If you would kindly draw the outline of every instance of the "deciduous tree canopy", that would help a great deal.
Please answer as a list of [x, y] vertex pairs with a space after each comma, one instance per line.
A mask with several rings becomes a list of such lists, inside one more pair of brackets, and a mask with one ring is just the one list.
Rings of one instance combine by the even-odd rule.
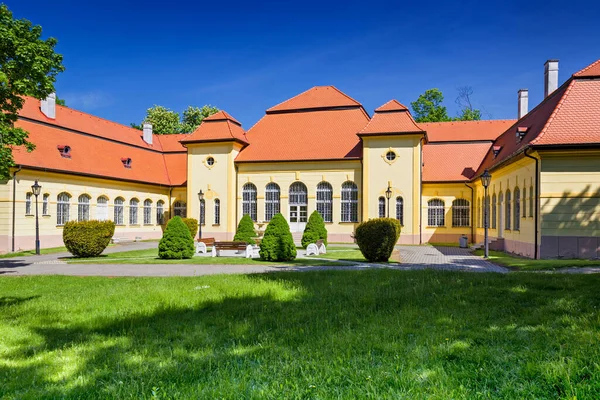
[[219, 111], [219, 109], [210, 105], [205, 105], [201, 107], [189, 106], [183, 111], [182, 115], [163, 106], [156, 105], [147, 110], [145, 119], [139, 124], [131, 123], [131, 126], [137, 129], [142, 129], [145, 122], [151, 123], [153, 127], [153, 133], [161, 134], [191, 133], [200, 125], [203, 119]]
[[414, 118], [416, 122], [434, 122], [457, 121], [462, 121], [481, 120], [482, 115], [481, 110], [474, 108], [471, 101], [471, 97], [473, 94], [473, 90], [471, 86], [458, 87], [458, 95], [455, 102], [459, 106], [460, 110], [457, 116], [453, 118], [448, 115], [447, 109], [443, 104], [444, 97], [442, 93], [439, 89], [435, 88], [427, 90], [419, 96], [417, 100], [411, 103]]

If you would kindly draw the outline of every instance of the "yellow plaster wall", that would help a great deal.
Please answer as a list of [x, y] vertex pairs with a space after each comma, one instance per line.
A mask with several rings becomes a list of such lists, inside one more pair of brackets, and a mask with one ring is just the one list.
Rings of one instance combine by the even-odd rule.
[[[423, 189], [421, 214], [423, 227], [422, 236], [423, 243], [458, 243], [460, 236], [466, 235], [471, 239], [471, 227], [452, 227], [452, 202], [456, 199], [467, 199], [471, 204], [471, 190], [463, 183], [423, 183]], [[445, 213], [444, 226], [438, 227], [428, 226], [428, 201], [433, 199], [440, 199], [444, 201]]]

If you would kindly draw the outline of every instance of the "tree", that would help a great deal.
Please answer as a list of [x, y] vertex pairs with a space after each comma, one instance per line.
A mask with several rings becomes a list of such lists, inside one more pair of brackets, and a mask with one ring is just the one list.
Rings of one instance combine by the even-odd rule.
[[65, 100], [58, 97], [58, 95], [56, 95], [55, 102], [58, 105], [65, 107], [67, 107], [66, 104]]
[[248, 214], [244, 214], [239, 223], [237, 229], [236, 233], [234, 237], [234, 241], [241, 241], [245, 242], [249, 244], [255, 244], [256, 242], [254, 238], [258, 236], [254, 228], [254, 223], [251, 218]]
[[411, 104], [416, 122], [442, 122], [451, 120], [448, 115], [446, 107], [442, 105], [444, 97], [441, 91], [436, 88], [425, 90], [425, 93], [421, 94], [416, 101], [410, 103]]
[[320, 213], [315, 210], [311, 214], [305, 227], [301, 241], [302, 246], [305, 248], [312, 243], [316, 243], [316, 241], [321, 239], [324, 240], [324, 244], [327, 245], [327, 239], [328, 233], [325, 226], [324, 221]]
[[182, 115], [163, 106], [156, 105], [147, 110], [146, 115], [141, 124], [131, 123], [130, 126], [136, 129], [143, 130], [143, 123], [148, 122], [153, 125], [153, 133], [160, 134], [187, 133], [193, 132], [205, 118], [219, 111], [219, 109], [210, 105], [205, 105], [201, 108], [192, 106], [183, 111]]
[[164, 259], [178, 259], [191, 258], [194, 254], [195, 250], [194, 245], [194, 241], [187, 226], [179, 216], [174, 216], [168, 223], [163, 234], [163, 236], [159, 242], [158, 251], [159, 258]]
[[277, 213], [271, 220], [267, 226], [262, 240], [261, 240], [259, 253], [262, 260], [273, 261], [290, 261], [296, 258], [297, 252], [289, 226], [285, 218], [281, 213]]
[[474, 108], [471, 101], [471, 97], [473, 94], [473, 90], [471, 86], [464, 86], [458, 88], [458, 95], [455, 101], [460, 108], [460, 112], [456, 119], [458, 120], [465, 121], [481, 120], [481, 110]]
[[2, 4], [0, 8], [0, 179], [8, 179], [10, 174], [10, 167], [14, 166], [14, 159], [12, 153], [12, 146], [24, 146], [28, 152], [35, 150], [35, 145], [28, 141], [28, 134], [24, 129], [13, 126], [18, 118], [18, 112], [22, 109], [24, 102], [23, 96], [27, 95], [40, 99], [46, 98], [50, 94], [55, 91], [54, 86], [57, 74], [65, 70], [62, 64], [63, 57], [55, 52], [56, 38], [41, 39], [42, 29], [40, 25], [34, 25], [26, 19], [16, 20], [7, 6]]
[[194, 131], [201, 123], [205, 118], [219, 111], [219, 109], [211, 105], [205, 105], [200, 108], [198, 107], [190, 106], [185, 110], [183, 111], [182, 118], [182, 127], [181, 129], [182, 133], [190, 133]]

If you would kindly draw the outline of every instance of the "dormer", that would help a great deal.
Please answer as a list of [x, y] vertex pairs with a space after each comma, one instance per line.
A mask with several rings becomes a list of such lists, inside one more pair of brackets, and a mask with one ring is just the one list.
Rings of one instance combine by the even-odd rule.
[[57, 148], [60, 154], [63, 158], [71, 158], [71, 150], [70, 146], [66, 145], [57, 145]]
[[121, 158], [121, 162], [122, 162], [124, 167], [127, 168], [131, 168], [132, 160], [131, 158]]
[[523, 126], [518, 126], [516, 132], [516, 136], [517, 142], [520, 142], [524, 137], [525, 136], [529, 129], [529, 127]]
[[495, 159], [498, 156], [502, 148], [502, 146], [496, 145], [494, 145], [492, 149], [494, 157]]

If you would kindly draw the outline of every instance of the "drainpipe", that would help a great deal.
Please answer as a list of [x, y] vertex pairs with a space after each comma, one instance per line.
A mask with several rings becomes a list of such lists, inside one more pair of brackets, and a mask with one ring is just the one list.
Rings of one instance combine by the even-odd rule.
[[173, 187], [170, 187], [169, 190], [169, 221], [172, 217], [172, 193]]
[[535, 160], [535, 171], [536, 169], [535, 178], [535, 205], [534, 216], [535, 232], [534, 247], [535, 245], [534, 252], [534, 258], [537, 259], [539, 258], [538, 242], [539, 227], [538, 229], [539, 215], [539, 170], [539, 159], [528, 154], [526, 151], [532, 149], [529, 146], [524, 152], [525, 156], [534, 160]]
[[[471, 243], [475, 243], [474, 236], [474, 228], [475, 230], [474, 223], [475, 223], [474, 218], [474, 206], [475, 208], [474, 199], [474, 188], [470, 186], [465, 182], [465, 186], [471, 189], [471, 203], [470, 212], [471, 238]], [[486, 201], [484, 197], [484, 205]]]
[[15, 252], [15, 227], [16, 221], [15, 223], [16, 213], [16, 174], [22, 170], [22, 165], [19, 165], [17, 171], [16, 169], [13, 173], [13, 190], [12, 211], [12, 252]]

